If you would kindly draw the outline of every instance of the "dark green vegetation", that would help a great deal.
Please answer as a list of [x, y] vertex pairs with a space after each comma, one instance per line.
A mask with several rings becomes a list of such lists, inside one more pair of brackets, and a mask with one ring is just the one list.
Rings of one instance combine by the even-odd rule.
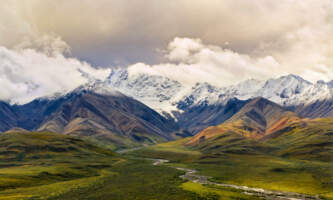
[[0, 199], [22, 199], [36, 197], [44, 197], [51, 194], [55, 195], [61, 193], [74, 187], [78, 184], [87, 184], [108, 173], [104, 169], [109, 168], [123, 160], [111, 152], [76, 138], [65, 136], [58, 134], [46, 133], [12, 132], [10, 133], [5, 133], [0, 136]]
[[98, 200], [103, 199], [114, 199], [118, 200], [129, 199], [167, 199], [171, 200], [178, 199], [200, 199], [205, 200], [210, 198], [205, 198], [193, 192], [188, 191], [181, 189], [182, 180], [178, 178], [182, 173], [175, 169], [164, 166], [153, 166], [150, 161], [132, 160], [131, 161], [122, 163], [112, 169], [114, 175], [104, 177], [102, 180], [90, 187], [85, 187], [76, 189], [52, 199], [71, 200], [77, 199], [78, 200], [85, 199], [90, 200], [94, 199]]
[[278, 147], [273, 153], [282, 157], [297, 158], [310, 161], [316, 160], [318, 161], [333, 162], [333, 118], [328, 118], [326, 119], [305, 120], [300, 122], [294, 123], [289, 126], [282, 131], [277, 132], [263, 139], [266, 144], [272, 145]]
[[[196, 193], [195, 188], [200, 186], [184, 182], [178, 177], [184, 173], [168, 166], [153, 166], [151, 160], [137, 159], [130, 157], [124, 157], [105, 149], [96, 146], [80, 139], [59, 134], [49, 133], [37, 133], [14, 131], [0, 135], [0, 200], [6, 200], [29, 199], [33, 200], [40, 199], [78, 200], [85, 199], [93, 200], [124, 199], [157, 199], [184, 200], [188, 199], [201, 200], [209, 200], [218, 199], [214, 192], [213, 188], [206, 187], [201, 193]], [[244, 199], [255, 199], [252, 197], [248, 197], [235, 190], [226, 189], [225, 196], [244, 197]]]
[[162, 144], [132, 152], [132, 154], [156, 158], [167, 159], [171, 161], [168, 165], [178, 166], [196, 169], [203, 175], [210, 176], [217, 182], [261, 188], [272, 190], [294, 192], [313, 195], [320, 195], [322, 198], [333, 199], [333, 164], [332, 160], [333, 150], [333, 119], [319, 119], [315, 120], [303, 120], [292, 123], [284, 129], [267, 136], [259, 140], [254, 140], [240, 135], [230, 130], [224, 132], [219, 129], [214, 130], [221, 131], [213, 136], [194, 145], [191, 142], [193, 138]]
[[[332, 141], [331, 127], [332, 119], [322, 119], [320, 120], [311, 120], [293, 124], [291, 128], [280, 134], [276, 134], [258, 141], [247, 138], [231, 132], [222, 133], [194, 146], [187, 145], [192, 138], [185, 139], [149, 147], [131, 152], [127, 156], [119, 155], [77, 138], [51, 133], [10, 132], [0, 135], [0, 199], [72, 199], [184, 199], [258, 199], [258, 197], [247, 195], [236, 189], [207, 186], [182, 180], [178, 177], [184, 173], [172, 167], [176, 166], [197, 169], [200, 174], [210, 176], [217, 182], [276, 190], [319, 195], [323, 198], [332, 199], [333, 183], [333, 164], [325, 158], [332, 153], [330, 144], [323, 141]], [[139, 159], [144, 156], [150, 158], [164, 158], [170, 160], [170, 163], [159, 166], [153, 166], [152, 161]], [[318, 144], [326, 151], [318, 151]], [[312, 138], [305, 141], [304, 136]]]

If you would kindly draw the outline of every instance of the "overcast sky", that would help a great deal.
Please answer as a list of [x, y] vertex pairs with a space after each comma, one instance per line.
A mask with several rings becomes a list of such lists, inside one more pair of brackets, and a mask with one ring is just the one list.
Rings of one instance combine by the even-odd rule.
[[0, 99], [12, 100], [18, 102], [25, 102], [39, 96], [47, 95], [64, 90], [70, 90], [87, 81], [82, 75], [82, 71], [102, 79], [109, 73], [108, 67], [129, 67], [132, 73], [150, 73], [162, 75], [190, 84], [196, 81], [206, 81], [221, 86], [232, 84], [250, 78], [259, 78], [264, 79], [291, 73], [299, 75], [312, 82], [322, 79], [326, 81], [333, 79], [333, 0], [174, 0], [29, 0], [1, 0], [0, 12], [0, 86], [8, 89], [0, 91]]

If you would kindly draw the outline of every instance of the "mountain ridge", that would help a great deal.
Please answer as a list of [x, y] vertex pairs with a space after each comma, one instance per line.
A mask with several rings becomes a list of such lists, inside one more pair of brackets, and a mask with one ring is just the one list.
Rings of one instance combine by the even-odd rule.
[[[0, 110], [0, 114], [4, 115], [1, 123], [6, 125], [0, 127], [2, 132], [10, 130], [12, 128], [17, 127], [33, 131], [62, 133], [68, 135], [75, 135], [81, 137], [87, 137], [110, 142], [118, 147], [134, 146], [143, 143], [147, 143], [151, 144], [164, 141], [168, 141], [173, 138], [172, 133], [178, 129], [176, 124], [172, 121], [166, 119], [150, 108], [138, 101], [132, 98], [118, 92], [113, 95], [104, 95], [85, 90], [77, 90], [65, 96], [51, 100], [39, 99], [22, 106], [17, 105], [11, 106], [8, 104], [3, 103], [4, 110]], [[6, 118], [4, 111], [9, 112], [9, 116], [14, 116], [18, 118]]]
[[[150, 107], [156, 110], [165, 116], [169, 115], [178, 121], [180, 114], [192, 107], [216, 105], [225, 105], [230, 99], [235, 98], [245, 100], [261, 96], [282, 106], [292, 108], [301, 105], [310, 105], [318, 101], [325, 101], [333, 98], [332, 82], [327, 82], [319, 81], [316, 83], [312, 83], [299, 76], [292, 74], [270, 79], [263, 81], [251, 79], [226, 87], [217, 87], [208, 83], [196, 83], [190, 87], [186, 87], [180, 83], [165, 77], [156, 75], [138, 74], [132, 75], [127, 69], [115, 69], [103, 83], [103, 87], [110, 87], [118, 90], [144, 103]], [[134, 83], [145, 83], [143, 87]], [[305, 117], [312, 116], [306, 114]], [[294, 111], [299, 111], [296, 108]], [[332, 114], [327, 114], [326, 117]]]
[[191, 145], [201, 144], [200, 143], [206, 140], [228, 132], [232, 132], [251, 139], [258, 140], [264, 137], [282, 129], [290, 123], [300, 119], [296, 114], [285, 109], [279, 105], [264, 98], [260, 97], [257, 97], [250, 100], [248, 100], [242, 108], [227, 120], [220, 124], [216, 126], [212, 126], [205, 129], [201, 132], [194, 136], [192, 140], [191, 140], [186, 144]]
[[[91, 79], [88, 83], [77, 88], [70, 93], [63, 95], [58, 94], [48, 98], [46, 97], [37, 99], [23, 106], [17, 105], [10, 105], [4, 102], [0, 103], [0, 115], [3, 119], [0, 125], [0, 131], [5, 131], [13, 127], [20, 127], [29, 130], [37, 129], [35, 127], [47, 127], [53, 131], [68, 132], [75, 130], [83, 131], [76, 126], [85, 127], [93, 127], [105, 132], [104, 128], [97, 128], [101, 125], [85, 118], [79, 117], [71, 123], [66, 123], [67, 120], [59, 118], [45, 125], [45, 120], [61, 105], [74, 95], [79, 95], [88, 91], [103, 96], [126, 96], [144, 104], [165, 118], [168, 123], [174, 123], [173, 127], [178, 127], [173, 129], [179, 129], [178, 133], [174, 132], [173, 134], [190, 135], [194, 135], [210, 126], [215, 126], [227, 120], [235, 113], [250, 99], [258, 97], [265, 98], [303, 117], [315, 118], [320, 117], [329, 117], [333, 116], [333, 91], [331, 82], [326, 83], [322, 81], [313, 84], [296, 75], [287, 75], [265, 81], [250, 79], [228, 87], [217, 87], [207, 83], [197, 83], [190, 87], [186, 87], [181, 83], [159, 75], [137, 74], [132, 74], [126, 69], [114, 69], [105, 81]], [[64, 127], [59, 129], [55, 127]]]

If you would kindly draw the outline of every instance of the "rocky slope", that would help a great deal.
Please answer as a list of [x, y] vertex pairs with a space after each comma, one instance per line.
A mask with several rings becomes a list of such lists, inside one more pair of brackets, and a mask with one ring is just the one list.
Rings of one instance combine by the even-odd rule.
[[248, 138], [255, 139], [260, 139], [264, 137], [280, 130], [284, 128], [290, 124], [301, 119], [294, 113], [286, 110], [282, 107], [277, 104], [263, 98], [259, 97], [247, 101], [245, 105], [236, 113], [228, 119], [223, 123], [216, 126], [209, 127], [198, 134], [190, 141], [187, 143], [190, 145], [195, 145], [205, 141], [205, 140], [216, 137], [222, 134], [229, 133], [237, 134]]
[[82, 88], [79, 88], [68, 95], [53, 99], [38, 99], [26, 105], [17, 105], [11, 106], [5, 103], [1, 104], [0, 115], [2, 117], [1, 126], [3, 132], [15, 127], [19, 127], [29, 130], [47, 131], [92, 138], [96, 139], [99, 141], [111, 143], [118, 147], [123, 147], [146, 143], [149, 144], [171, 140], [173, 132], [178, 129], [176, 124], [172, 121], [168, 120], [150, 108], [138, 101], [134, 99], [115, 91], [111, 94], [105, 95], [98, 94]]

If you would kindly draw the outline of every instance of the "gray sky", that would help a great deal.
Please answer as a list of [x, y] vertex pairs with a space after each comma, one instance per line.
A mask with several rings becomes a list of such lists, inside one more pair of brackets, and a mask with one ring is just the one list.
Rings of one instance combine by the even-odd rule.
[[[7, 84], [14, 88], [21, 84], [23, 94], [35, 92], [30, 98], [63, 89], [70, 89], [85, 81], [75, 71], [81, 68], [101, 77], [105, 70], [96, 71], [95, 68], [122, 67], [129, 67], [132, 73], [143, 72], [164, 75], [191, 84], [194, 80], [207, 81], [222, 86], [250, 78], [269, 78], [291, 73], [299, 75], [311, 81], [322, 79], [326, 81], [333, 79], [333, 44], [333, 0], [327, 0], [181, 0], [32, 0], [2, 0], [0, 8], [0, 57], [0, 84]], [[74, 84], [67, 83], [60, 87], [56, 87], [51, 83], [39, 80], [33, 76], [22, 76], [22, 72], [31, 70], [36, 74], [44, 75], [58, 67], [59, 73], [73, 69]], [[1, 93], [0, 98], [11, 99], [18, 98], [18, 94]], [[62, 74], [53, 78], [55, 83], [64, 78]], [[38, 67], [42, 62], [44, 67]], [[73, 67], [75, 61], [77, 66]]]

